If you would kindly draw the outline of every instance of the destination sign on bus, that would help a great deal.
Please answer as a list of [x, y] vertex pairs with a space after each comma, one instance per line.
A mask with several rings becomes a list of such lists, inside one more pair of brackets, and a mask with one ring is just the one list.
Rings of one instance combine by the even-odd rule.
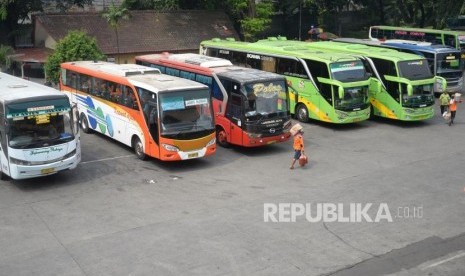
[[423, 32], [419, 32], [413, 31], [409, 32], [407, 31], [397, 30], [396, 29], [395, 34], [402, 35], [419, 36], [425, 36], [425, 33]]
[[334, 63], [330, 64], [330, 67], [332, 72], [336, 72], [352, 70], [363, 70], [363, 64], [360, 62], [354, 62], [342, 63], [338, 62], [340, 63]]

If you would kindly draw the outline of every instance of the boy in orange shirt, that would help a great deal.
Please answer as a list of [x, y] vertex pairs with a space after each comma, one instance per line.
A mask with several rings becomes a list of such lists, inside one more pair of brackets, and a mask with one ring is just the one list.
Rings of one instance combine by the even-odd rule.
[[449, 109], [451, 114], [451, 118], [449, 124], [450, 127], [454, 122], [454, 120], [456, 113], [457, 107], [457, 103], [461, 103], [462, 101], [463, 100], [457, 101], [456, 102], [455, 95], [452, 95], [451, 98], [449, 105]]
[[304, 133], [302, 128], [297, 131], [297, 132], [294, 136], [293, 149], [294, 147], [294, 156], [291, 163], [290, 169], [294, 169], [294, 165], [297, 160], [299, 160], [300, 157], [303, 153], [304, 155], [304, 146], [303, 135]]

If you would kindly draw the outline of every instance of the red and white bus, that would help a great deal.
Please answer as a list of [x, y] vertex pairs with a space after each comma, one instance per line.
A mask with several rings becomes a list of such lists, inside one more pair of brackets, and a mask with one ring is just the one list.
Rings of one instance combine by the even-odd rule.
[[67, 94], [72, 102], [77, 104], [80, 116], [80, 125], [84, 132], [98, 131], [128, 146], [132, 147], [139, 159], [145, 159], [147, 155], [165, 161], [183, 160], [212, 155], [216, 150], [215, 128], [210, 93], [207, 86], [193, 81], [162, 74], [159, 70], [133, 64], [126, 64], [122, 65], [105, 62], [83, 61], [61, 63], [60, 89]]
[[253, 147], [286, 141], [290, 138], [291, 118], [289, 108], [289, 95], [286, 80], [283, 76], [277, 74], [259, 70], [234, 66], [228, 60], [196, 54], [174, 54], [164, 53], [136, 57], [136, 63], [158, 69], [163, 73], [197, 81], [207, 85], [211, 90], [217, 135], [217, 143], [225, 147], [231, 144], [247, 147]]

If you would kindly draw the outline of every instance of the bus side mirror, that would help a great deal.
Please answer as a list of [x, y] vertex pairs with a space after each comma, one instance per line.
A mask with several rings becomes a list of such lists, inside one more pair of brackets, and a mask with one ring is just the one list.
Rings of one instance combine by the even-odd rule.
[[413, 94], [413, 86], [410, 84], [408, 84], [407, 87], [407, 92], [408, 96], [412, 96]]
[[440, 86], [438, 90], [441, 92], [446, 91], [447, 87], [447, 80], [445, 78], [441, 77], [436, 77], [436, 82], [438, 86]]
[[343, 87], [339, 86], [338, 87], [338, 94], [340, 99], [343, 99], [344, 97], [344, 91]]
[[76, 104], [75, 103], [72, 107], [73, 123], [74, 135], [77, 135], [79, 131], [79, 112]]

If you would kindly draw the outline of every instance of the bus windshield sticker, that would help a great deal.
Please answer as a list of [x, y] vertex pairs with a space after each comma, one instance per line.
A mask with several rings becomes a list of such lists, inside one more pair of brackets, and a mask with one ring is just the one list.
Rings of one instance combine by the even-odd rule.
[[279, 95], [279, 93], [283, 92], [283, 87], [280, 85], [273, 85], [271, 82], [267, 87], [265, 84], [261, 83], [257, 83], [253, 85], [253, 92], [257, 97], [272, 98], [278, 95]]
[[185, 105], [186, 107], [191, 106], [202, 105], [206, 105], [208, 104], [208, 100], [207, 98], [203, 98], [201, 99], [197, 99], [187, 100], [185, 101]]
[[161, 104], [162, 109], [166, 111], [167, 110], [176, 110], [183, 109], [185, 108], [184, 104], [184, 100], [183, 97], [168, 97], [164, 98]]
[[35, 117], [36, 121], [37, 126], [39, 124], [43, 124], [50, 123], [50, 118], [49, 114], [41, 114], [43, 115], [38, 115]]

